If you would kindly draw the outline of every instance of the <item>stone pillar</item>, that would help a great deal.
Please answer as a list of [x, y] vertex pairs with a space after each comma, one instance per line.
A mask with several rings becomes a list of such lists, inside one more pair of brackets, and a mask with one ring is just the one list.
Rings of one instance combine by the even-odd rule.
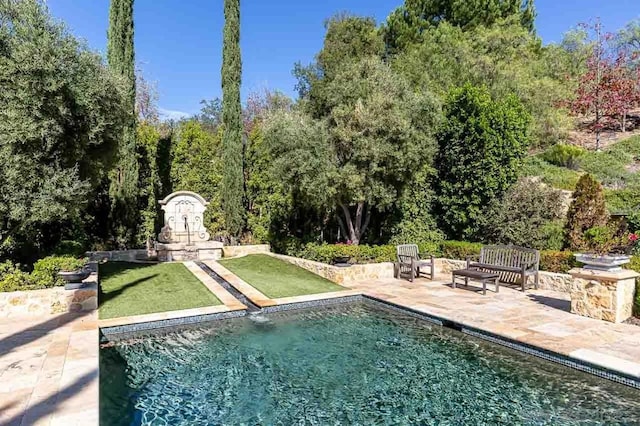
[[630, 270], [622, 270], [613, 272], [575, 268], [569, 271], [574, 279], [571, 288], [571, 312], [583, 316], [617, 323], [625, 321], [632, 316], [636, 283], [636, 279], [640, 274]]

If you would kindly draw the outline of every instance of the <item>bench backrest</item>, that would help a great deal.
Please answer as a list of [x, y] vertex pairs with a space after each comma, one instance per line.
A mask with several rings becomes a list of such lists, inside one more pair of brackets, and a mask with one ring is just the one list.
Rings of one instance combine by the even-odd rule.
[[419, 259], [419, 255], [418, 246], [415, 244], [405, 244], [403, 245], [399, 245], [396, 247], [397, 255], [410, 256], [416, 259]]
[[[538, 250], [511, 245], [492, 245], [482, 247], [480, 257], [480, 263], [502, 266], [519, 268], [524, 263], [531, 265], [528, 269], [539, 270], [540, 253]], [[518, 282], [520, 275], [515, 273], [503, 272], [499, 275], [502, 282]]]

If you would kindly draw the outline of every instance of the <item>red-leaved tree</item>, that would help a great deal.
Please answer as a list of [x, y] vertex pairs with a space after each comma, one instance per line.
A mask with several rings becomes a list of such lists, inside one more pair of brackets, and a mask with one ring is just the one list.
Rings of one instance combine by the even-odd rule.
[[630, 56], [627, 51], [609, 46], [614, 38], [613, 34], [603, 32], [601, 23], [598, 19], [593, 25], [582, 25], [594, 34], [593, 49], [587, 60], [586, 72], [580, 77], [576, 95], [570, 105], [573, 113], [577, 115], [593, 115], [595, 119], [590, 126], [596, 135], [596, 149], [600, 149], [600, 133], [605, 125], [619, 122], [622, 131], [626, 131], [626, 119], [629, 111], [640, 103], [640, 73], [637, 67], [631, 66], [632, 62]]

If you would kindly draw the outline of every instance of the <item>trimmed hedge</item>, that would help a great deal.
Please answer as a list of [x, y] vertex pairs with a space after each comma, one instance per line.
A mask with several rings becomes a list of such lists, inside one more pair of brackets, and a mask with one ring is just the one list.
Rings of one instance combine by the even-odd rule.
[[367, 245], [323, 244], [321, 245], [312, 243], [306, 245], [297, 255], [302, 258], [329, 264], [336, 257], [346, 256], [350, 258], [349, 262], [356, 264], [369, 263], [390, 262], [395, 261], [396, 257], [395, 246], [391, 245], [371, 246]]
[[460, 241], [443, 241], [441, 244], [441, 256], [445, 258], [453, 259], [466, 260], [467, 256], [471, 256], [473, 258], [477, 258], [479, 255], [483, 244]]

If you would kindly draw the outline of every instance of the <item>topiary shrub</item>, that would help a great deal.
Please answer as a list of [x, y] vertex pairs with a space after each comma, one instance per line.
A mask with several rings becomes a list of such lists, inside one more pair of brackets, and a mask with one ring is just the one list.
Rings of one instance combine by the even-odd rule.
[[609, 217], [605, 203], [604, 193], [602, 186], [594, 177], [589, 174], [585, 174], [579, 180], [573, 195], [573, 200], [570, 205], [567, 215], [566, 232], [566, 239], [567, 247], [573, 251], [579, 251], [588, 249], [588, 244], [585, 238], [585, 232], [591, 228], [601, 226], [607, 226]]
[[581, 147], [565, 144], [557, 144], [547, 149], [542, 155], [542, 158], [546, 161], [552, 164], [573, 169], [577, 169], [579, 166], [579, 160], [587, 151]]
[[475, 257], [479, 256], [483, 244], [479, 243], [474, 243], [462, 241], [444, 241], [441, 245], [441, 254], [444, 258], [464, 260], [469, 256]]
[[572, 268], [578, 265], [572, 252], [568, 251], [542, 250], [540, 253], [540, 270], [545, 271], [559, 273], [567, 273]]

